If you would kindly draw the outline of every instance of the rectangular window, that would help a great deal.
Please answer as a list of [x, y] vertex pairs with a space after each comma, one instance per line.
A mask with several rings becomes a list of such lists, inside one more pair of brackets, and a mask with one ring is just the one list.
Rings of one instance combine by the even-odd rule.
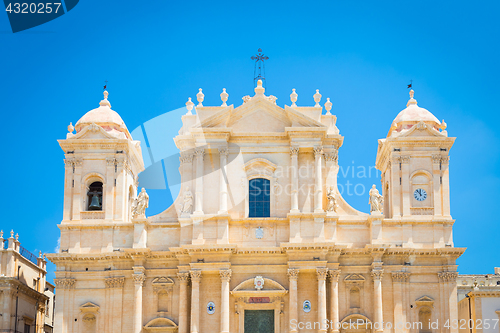
[[266, 179], [261, 178], [258, 178], [250, 180], [249, 185], [249, 217], [270, 217], [270, 181]]
[[26, 324], [24, 326], [24, 333], [30, 333], [30, 325]]

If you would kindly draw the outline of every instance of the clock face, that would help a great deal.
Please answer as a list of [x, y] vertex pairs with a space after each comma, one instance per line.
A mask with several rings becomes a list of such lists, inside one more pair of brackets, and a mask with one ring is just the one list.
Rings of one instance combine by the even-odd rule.
[[427, 194], [425, 190], [423, 189], [416, 189], [414, 192], [414, 196], [416, 200], [420, 201], [424, 201], [427, 197]]

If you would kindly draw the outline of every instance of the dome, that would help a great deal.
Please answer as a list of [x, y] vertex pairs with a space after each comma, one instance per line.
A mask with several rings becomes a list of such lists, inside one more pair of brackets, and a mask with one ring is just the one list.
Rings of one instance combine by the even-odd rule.
[[412, 89], [409, 94], [410, 94], [410, 99], [407, 104], [407, 107], [399, 113], [396, 117], [393, 122], [393, 129], [398, 132], [409, 129], [414, 125], [422, 121], [427, 124], [432, 126], [434, 129], [439, 130], [442, 126], [441, 122], [430, 112], [424, 108], [422, 108], [417, 105], [417, 101], [413, 98], [414, 92]]
[[111, 105], [107, 98], [108, 96], [108, 92], [104, 90], [104, 99], [99, 103], [100, 105], [99, 107], [88, 112], [76, 123], [75, 128], [77, 133], [81, 131], [85, 127], [93, 123], [102, 127], [106, 131], [112, 135], [118, 138], [126, 138], [131, 139], [131, 136], [124, 122], [118, 113], [111, 109]]

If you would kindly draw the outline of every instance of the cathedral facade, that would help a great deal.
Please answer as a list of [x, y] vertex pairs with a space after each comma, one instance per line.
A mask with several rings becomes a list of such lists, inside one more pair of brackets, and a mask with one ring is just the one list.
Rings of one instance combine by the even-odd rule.
[[106, 91], [100, 106], [84, 115], [59, 143], [65, 154], [64, 220], [59, 224], [61, 235], [60, 252], [47, 256], [56, 266], [57, 302], [54, 329], [56, 333], [139, 332], [222, 333], [314, 332], [457, 333], [457, 329], [445, 323], [457, 320], [457, 259], [466, 249], [454, 248], [449, 198], [449, 151], [455, 140], [447, 135], [445, 123], [417, 104], [412, 91], [407, 106], [393, 121], [386, 138], [379, 140], [376, 165], [381, 174], [381, 195], [374, 185], [367, 198], [371, 208], [369, 213], [360, 212], [349, 206], [338, 189], [338, 156], [343, 142], [329, 98], [322, 108], [320, 93], [314, 94], [315, 106], [298, 107], [295, 89], [291, 95], [291, 106], [277, 106], [275, 96], [267, 96], [260, 80], [253, 96], [245, 96], [240, 106], [227, 105], [227, 92], [221, 94], [222, 106], [203, 106], [203, 93], [198, 94], [198, 106], [189, 100], [179, 133], [174, 139], [180, 154], [181, 191], [170, 208], [155, 216], [145, 216], [148, 194], [139, 190], [138, 175], [144, 168], [140, 141], [134, 141], [121, 117], [111, 107]]

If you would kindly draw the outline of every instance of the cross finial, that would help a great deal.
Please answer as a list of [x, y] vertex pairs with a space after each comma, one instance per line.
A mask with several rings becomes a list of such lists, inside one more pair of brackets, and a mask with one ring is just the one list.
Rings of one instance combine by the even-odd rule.
[[255, 88], [257, 82], [260, 80], [265, 83], [265, 66], [264, 61], [269, 59], [269, 57], [265, 56], [262, 52], [261, 48], [258, 49], [258, 54], [255, 55], [250, 58], [255, 61], [254, 70], [254, 86]]
[[103, 88], [103, 90], [106, 90], [108, 81], [106, 80], [105, 79], [105, 84]]

